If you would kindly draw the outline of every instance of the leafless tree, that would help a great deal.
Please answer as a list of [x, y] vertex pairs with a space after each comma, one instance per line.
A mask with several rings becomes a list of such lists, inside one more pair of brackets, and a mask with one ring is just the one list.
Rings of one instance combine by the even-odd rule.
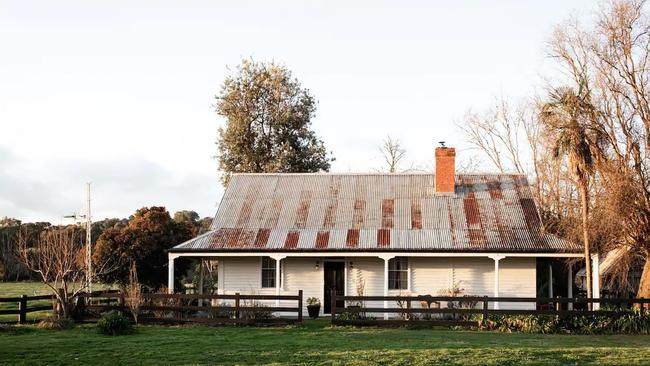
[[390, 173], [394, 173], [398, 172], [399, 165], [405, 156], [406, 151], [401, 145], [398, 139], [394, 139], [389, 134], [384, 141], [383, 139], [382, 145], [379, 148], [383, 158], [386, 165], [386, 170]]
[[[80, 231], [73, 227], [56, 227], [45, 230], [34, 242], [33, 246], [29, 245], [28, 235], [23, 229], [19, 233], [18, 238], [17, 255], [25, 266], [31, 271], [37, 274], [42, 282], [49, 288], [56, 299], [58, 311], [56, 315], [65, 318], [69, 317], [72, 306], [72, 302], [75, 297], [87, 289], [86, 276], [86, 270], [84, 245]], [[110, 266], [106, 263], [95, 267], [97, 272], [108, 270]]]
[[134, 262], [132, 262], [129, 275], [129, 281], [125, 289], [125, 293], [126, 297], [125, 300], [127, 306], [130, 310], [136, 324], [138, 323], [138, 319], [140, 312], [140, 308], [142, 304], [143, 300], [142, 293], [142, 285], [138, 282], [137, 269]]
[[524, 107], [514, 109], [510, 107], [506, 99], [502, 97], [496, 101], [495, 105], [482, 113], [477, 113], [470, 110], [465, 115], [461, 122], [457, 124], [466, 137], [468, 142], [486, 156], [499, 172], [513, 171], [524, 174], [525, 170], [522, 158], [522, 135], [526, 114]]

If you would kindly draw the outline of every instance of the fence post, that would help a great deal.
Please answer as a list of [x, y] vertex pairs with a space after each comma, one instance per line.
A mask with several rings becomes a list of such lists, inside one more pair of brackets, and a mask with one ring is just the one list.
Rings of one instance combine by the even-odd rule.
[[239, 319], [240, 317], [240, 293], [238, 292], [236, 293], [235, 294], [235, 319]]
[[298, 322], [301, 323], [303, 322], [303, 290], [299, 290], [298, 293]]
[[120, 293], [119, 303], [120, 307], [120, 311], [125, 311], [125, 297], [123, 292]]
[[[410, 312], [411, 311], [407, 312], [406, 316], [409, 321], [413, 319], [412, 313]], [[411, 302], [410, 297], [407, 301], [407, 309], [411, 310]]]
[[20, 298], [19, 303], [19, 316], [18, 318], [19, 324], [25, 324], [26, 320], [27, 310], [27, 295], [22, 294]]
[[336, 292], [333, 288], [331, 291], [331, 323], [334, 324], [336, 313]]
[[487, 320], [488, 314], [488, 307], [489, 305], [487, 296], [484, 296], [483, 305], [482, 321], [484, 322]]

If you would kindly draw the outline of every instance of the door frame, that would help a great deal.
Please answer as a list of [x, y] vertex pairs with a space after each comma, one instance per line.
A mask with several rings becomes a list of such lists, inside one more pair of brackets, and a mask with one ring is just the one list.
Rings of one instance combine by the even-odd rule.
[[347, 273], [347, 262], [346, 258], [323, 258], [322, 261], [321, 290], [321, 299], [323, 299], [322, 310], [322, 315], [331, 315], [331, 312], [326, 314], [325, 309], [325, 278], [326, 274], [325, 269], [325, 262], [336, 262], [344, 264], [343, 269], [344, 269], [343, 273], [344, 279], [344, 296], [347, 296], [347, 280], [348, 282]]

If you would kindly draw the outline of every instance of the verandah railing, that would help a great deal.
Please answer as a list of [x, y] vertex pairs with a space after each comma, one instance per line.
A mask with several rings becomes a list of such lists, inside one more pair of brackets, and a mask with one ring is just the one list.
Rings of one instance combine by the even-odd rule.
[[[476, 315], [485, 320], [489, 315], [556, 315], [563, 316], [586, 315], [616, 315], [627, 311], [635, 305], [646, 307], [650, 304], [650, 299], [608, 298], [597, 298], [593, 299], [579, 298], [541, 298], [461, 296], [457, 297], [424, 295], [418, 296], [344, 296], [331, 293], [331, 321], [333, 325], [396, 325], [415, 324], [438, 325], [463, 325], [470, 326], [477, 325]], [[512, 309], [513, 304], [534, 304], [536, 308], [526, 309]], [[388, 306], [365, 306], [373, 302], [389, 302]], [[589, 310], [588, 304], [600, 304], [604, 308], [597, 310]], [[343, 303], [343, 308], [338, 304]], [[547, 308], [543, 309], [544, 304]]]

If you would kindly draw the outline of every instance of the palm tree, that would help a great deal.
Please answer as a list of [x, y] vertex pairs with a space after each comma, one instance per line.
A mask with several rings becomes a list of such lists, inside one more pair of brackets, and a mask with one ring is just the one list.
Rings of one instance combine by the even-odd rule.
[[592, 273], [588, 226], [589, 208], [589, 184], [594, 171], [595, 160], [598, 149], [598, 139], [593, 136], [592, 129], [597, 113], [589, 98], [589, 93], [582, 85], [577, 92], [571, 88], [560, 88], [552, 90], [549, 94], [549, 100], [541, 107], [540, 119], [544, 125], [554, 137], [552, 154], [555, 159], [568, 158], [568, 167], [575, 179], [576, 187], [579, 192], [580, 198], [584, 252], [587, 287], [587, 297], [592, 299]]

